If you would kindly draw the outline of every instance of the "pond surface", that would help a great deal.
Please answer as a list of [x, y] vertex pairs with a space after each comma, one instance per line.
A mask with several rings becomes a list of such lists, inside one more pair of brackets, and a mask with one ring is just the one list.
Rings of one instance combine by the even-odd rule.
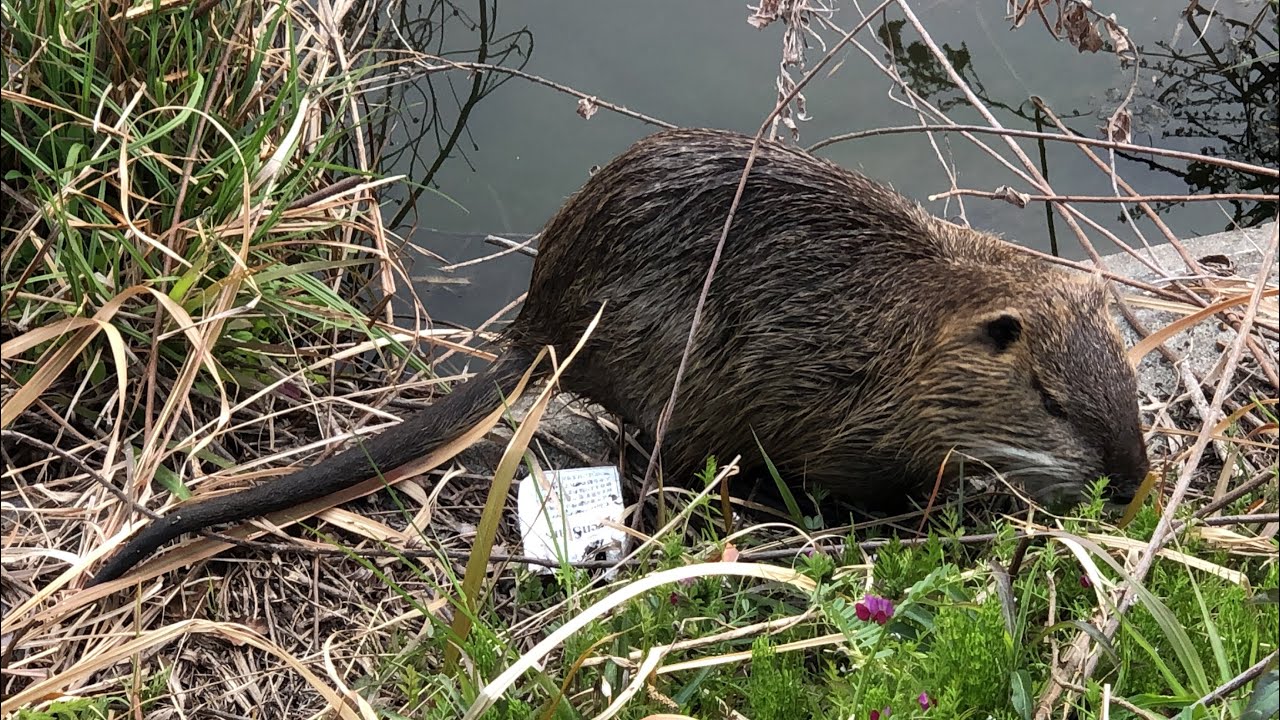
[[[602, 165], [655, 127], [602, 109], [588, 120], [578, 116], [575, 97], [514, 77], [473, 103], [450, 153], [430, 172], [457, 123], [473, 80], [461, 71], [419, 77], [401, 97], [400, 123], [389, 144], [401, 152], [389, 170], [432, 185], [408, 203], [397, 227], [415, 244], [452, 264], [496, 252], [484, 234], [534, 234], [597, 165]], [[780, 20], [759, 31], [746, 22], [750, 12], [742, 2], [556, 0], [552, 2], [498, 2], [485, 4], [486, 61], [531, 73], [677, 125], [718, 127], [753, 133], [774, 105], [784, 26]], [[1184, 18], [1184, 1], [1132, 0], [1094, 5], [1128, 29], [1141, 57], [1133, 101], [1133, 142], [1276, 166], [1276, 12], [1263, 0], [1228, 0]], [[1135, 78], [1107, 46], [1092, 55], [1054, 38], [1038, 16], [1011, 32], [1004, 0], [938, 0], [910, 5], [933, 38], [1004, 127], [1037, 130], [1032, 95], [1041, 98], [1074, 131], [1094, 138]], [[799, 123], [801, 146], [846, 132], [920, 123], [876, 62], [895, 64], [914, 89], [958, 123], [987, 124], [950, 83], [896, 5], [858, 36], [876, 61], [850, 46], [805, 91], [810, 120]], [[988, 154], [958, 134], [937, 134], [937, 152], [922, 133], [867, 138], [826, 147], [817, 152], [921, 200], [951, 187], [940, 156], [955, 169], [958, 187], [989, 191], [1006, 184], [1032, 191]], [[531, 259], [511, 255], [443, 274], [427, 256], [415, 259], [416, 286], [432, 319], [474, 327], [524, 293]], [[1118, 173], [1141, 193], [1277, 192], [1256, 178], [1165, 158], [1118, 154]], [[423, 2], [406, 7], [417, 17], [400, 19], [403, 33], [418, 50], [476, 61], [478, 6]], [[1001, 201], [973, 197], [926, 203], [928, 209], [1046, 251], [1053, 246], [1043, 203], [1021, 209]], [[1274, 218], [1276, 203], [1156, 203], [1160, 216], [1180, 236], [1189, 237]], [[1112, 195], [1111, 181], [1077, 147], [1049, 142], [1043, 149], [1049, 179], [1058, 194]], [[1088, 216], [1130, 244], [1142, 243], [1117, 204], [1080, 204]], [[1054, 228], [1060, 255], [1083, 257], [1080, 246], [1058, 218]], [[849, 2], [841, 2], [831, 21], [847, 31], [860, 16]], [[1136, 226], [1149, 243], [1162, 241], [1154, 224], [1135, 210]], [[1023, 151], [1039, 163], [1041, 148], [1034, 139], [1018, 139]], [[1116, 249], [1101, 233], [1090, 231], [1090, 240], [1105, 254]], [[983, 136], [987, 144], [1015, 163], [1001, 137]], [[811, 39], [806, 59], [811, 67], [824, 53]], [[838, 30], [819, 30], [828, 45], [840, 39]], [[1051, 24], [1058, 12], [1052, 5], [1045, 10]]]

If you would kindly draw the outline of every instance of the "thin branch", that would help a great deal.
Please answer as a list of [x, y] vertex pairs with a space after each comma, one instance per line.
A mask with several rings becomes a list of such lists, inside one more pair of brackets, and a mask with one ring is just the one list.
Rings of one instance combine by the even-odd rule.
[[809, 146], [810, 152], [838, 143], [870, 137], [908, 133], [931, 132], [962, 132], [1048, 140], [1173, 158], [1224, 167], [1251, 174], [1268, 177], [1280, 177], [1280, 170], [1222, 158], [1164, 148], [1054, 133], [1031, 131], [989, 126], [956, 124], [946, 125], [900, 126], [879, 128], [836, 135]]
[[1236, 677], [1225, 683], [1198, 700], [1196, 704], [1206, 708], [1220, 702], [1233, 692], [1262, 675], [1267, 669], [1270, 664], [1275, 663], [1280, 656], [1280, 651], [1274, 651], [1269, 655], [1255, 664]]
[[1257, 523], [1273, 523], [1280, 522], [1280, 512], [1274, 512], [1270, 513], [1263, 513], [1227, 516], [1221, 516], [1202, 519], [1201, 524], [1208, 526], [1230, 526]]
[[[1235, 372], [1244, 349], [1244, 341], [1256, 315], [1266, 281], [1280, 245], [1280, 225], [1277, 225], [1263, 259], [1250, 301], [1242, 321], [1242, 325], [1231, 346], [1210, 406], [1211, 414], [1203, 419], [1200, 431], [1184, 465], [1180, 478], [1166, 502], [1165, 509], [1149, 542], [1131, 575], [1133, 584], [1143, 582], [1156, 561], [1159, 552], [1174, 534], [1174, 516], [1180, 507], [1211, 438], [1225, 399], [1230, 390]], [[1115, 610], [1102, 635], [1110, 640], [1119, 628], [1121, 616], [1137, 601], [1137, 594], [1131, 586], [1126, 586]], [[1092, 653], [1084, 659], [1081, 675], [1086, 680], [1091, 677], [1100, 659], [1100, 653]]]
[[588, 100], [594, 105], [642, 122], [667, 129], [675, 129], [677, 125], [629, 109], [624, 106], [602, 100], [596, 96], [524, 71], [503, 66], [483, 63], [455, 61], [433, 55], [423, 54], [419, 56], [441, 64], [432, 66], [421, 60], [414, 61], [426, 72], [439, 72], [457, 69], [463, 70], [501, 73], [521, 78], [583, 100]]
[[1192, 518], [1197, 519], [1206, 517], [1271, 481], [1275, 474], [1275, 470], [1266, 467], [1234, 490], [1211, 502], [1193, 513]]
[[1219, 193], [1168, 195], [1137, 195], [1130, 197], [1114, 196], [1026, 194], [1006, 191], [986, 191], [959, 188], [931, 195], [927, 198], [932, 201], [957, 196], [969, 196], [1008, 201], [1020, 207], [1025, 206], [1026, 202], [1039, 202], [1123, 204], [1141, 202], [1172, 202], [1243, 201], [1266, 202], [1274, 201], [1275, 197], [1265, 194], [1241, 193]]

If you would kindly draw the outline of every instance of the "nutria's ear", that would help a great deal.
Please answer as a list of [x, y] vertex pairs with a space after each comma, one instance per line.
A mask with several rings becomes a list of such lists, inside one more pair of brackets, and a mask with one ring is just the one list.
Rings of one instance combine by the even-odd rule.
[[1009, 309], [996, 312], [981, 318], [979, 337], [997, 353], [1004, 353], [1020, 339], [1022, 331], [1022, 321], [1019, 313], [1014, 310]]

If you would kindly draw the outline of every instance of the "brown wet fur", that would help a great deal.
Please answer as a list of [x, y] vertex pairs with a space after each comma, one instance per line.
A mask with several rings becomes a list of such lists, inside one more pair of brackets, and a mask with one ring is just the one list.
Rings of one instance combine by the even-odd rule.
[[[688, 477], [711, 455], [724, 458], [739, 454], [748, 474], [762, 465], [755, 438], [784, 475], [860, 503], [877, 504], [929, 490], [951, 451], [944, 476], [953, 479], [964, 456], [967, 470], [994, 468], [1041, 499], [1074, 495], [1099, 475], [1108, 475], [1118, 497], [1133, 492], [1149, 469], [1138, 416], [1135, 378], [1109, 314], [1102, 281], [1041, 262], [992, 236], [934, 218], [913, 202], [862, 176], [783, 144], [761, 144], [716, 272], [661, 456], [668, 477]], [[93, 580], [111, 580], [173, 537], [214, 524], [244, 520], [334, 492], [371, 477], [370, 457], [385, 471], [425, 454], [491, 412], [542, 345], [553, 345], [564, 358], [603, 303], [602, 319], [562, 378], [562, 389], [588, 398], [651, 434], [669, 396], [699, 293], [753, 141], [723, 130], [669, 130], [642, 139], [595, 174], [543, 228], [527, 300], [503, 339], [507, 349], [495, 366], [404, 423], [328, 461], [235, 494], [188, 504], [141, 531]]]

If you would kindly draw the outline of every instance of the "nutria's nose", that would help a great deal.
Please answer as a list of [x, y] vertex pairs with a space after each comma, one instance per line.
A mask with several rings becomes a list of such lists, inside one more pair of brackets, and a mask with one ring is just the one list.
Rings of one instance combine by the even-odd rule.
[[1150, 464], [1147, 455], [1145, 443], [1140, 432], [1134, 432], [1109, 444], [1104, 453], [1104, 472], [1109, 478], [1106, 493], [1113, 502], [1126, 504], [1131, 501], [1149, 472]]

